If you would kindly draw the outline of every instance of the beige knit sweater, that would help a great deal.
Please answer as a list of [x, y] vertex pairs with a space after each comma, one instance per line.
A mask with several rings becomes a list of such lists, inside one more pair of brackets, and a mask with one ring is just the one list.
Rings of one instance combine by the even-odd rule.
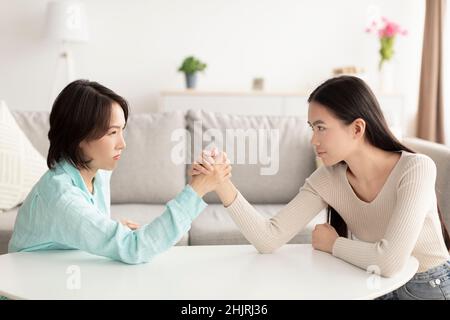
[[437, 208], [435, 189], [436, 167], [433, 161], [425, 155], [408, 153], [404, 151], [375, 199], [369, 203], [358, 198], [348, 181], [346, 173], [347, 165], [343, 163], [328, 167], [323, 166], [316, 170], [305, 182], [296, 197], [271, 219], [264, 218], [245, 199], [240, 193], [228, 208], [230, 214], [248, 240], [262, 253], [269, 253], [286, 243], [311, 221], [314, 216], [329, 205], [336, 209], [345, 221], [350, 231], [358, 240], [339, 237], [332, 248], [333, 255], [366, 270], [377, 268], [383, 276], [391, 276], [402, 268], [411, 254], [419, 260], [419, 273], [438, 265], [450, 258], [443, 239]]

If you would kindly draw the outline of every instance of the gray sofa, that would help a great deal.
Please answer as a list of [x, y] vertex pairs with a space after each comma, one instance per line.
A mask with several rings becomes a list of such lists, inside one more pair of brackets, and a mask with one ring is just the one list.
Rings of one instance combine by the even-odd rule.
[[[127, 218], [142, 224], [150, 222], [163, 212], [165, 203], [174, 197], [188, 181], [187, 171], [189, 163], [197, 156], [199, 151], [213, 141], [219, 147], [226, 150], [229, 155], [236, 155], [237, 144], [256, 138], [251, 134], [261, 132], [255, 129], [277, 130], [279, 137], [279, 162], [277, 174], [272, 175], [263, 175], [264, 170], [271, 169], [266, 159], [275, 155], [269, 152], [275, 145], [269, 141], [266, 146], [267, 154], [258, 154], [256, 161], [250, 159], [250, 144], [246, 145], [245, 159], [233, 159], [233, 180], [241, 192], [262, 213], [268, 217], [272, 216], [291, 199], [295, 196], [304, 181], [316, 168], [315, 156], [310, 143], [310, 130], [303, 117], [254, 116], [241, 116], [190, 110], [186, 113], [180, 112], [141, 114], [130, 115], [125, 136], [127, 145], [118, 167], [113, 173], [111, 181], [111, 214], [113, 219]], [[177, 245], [211, 245], [244, 244], [248, 243], [231, 219], [214, 194], [208, 194], [204, 199], [209, 205], [193, 223], [189, 232], [179, 241]], [[447, 178], [450, 172], [450, 149], [436, 144], [417, 139], [405, 139], [405, 143], [411, 147], [432, 157], [438, 167], [437, 187], [440, 207], [450, 226], [450, 183]], [[48, 149], [47, 133], [49, 129], [48, 112], [35, 112], [15, 111], [13, 114], [17, 122], [37, 150], [45, 157]], [[0, 213], [0, 254], [7, 253], [7, 245], [12, 233], [18, 207], [4, 213]], [[310, 243], [311, 231], [315, 224], [325, 222], [324, 210], [303, 230], [292, 239], [290, 243]], [[256, 134], [257, 141], [265, 142], [264, 137]]]

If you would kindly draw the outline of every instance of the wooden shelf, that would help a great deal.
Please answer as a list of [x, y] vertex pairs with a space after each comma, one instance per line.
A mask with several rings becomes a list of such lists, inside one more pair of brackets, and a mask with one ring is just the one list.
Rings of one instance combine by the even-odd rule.
[[290, 96], [294, 96], [303, 97], [309, 95], [305, 92], [286, 92], [266, 91], [262, 90], [260, 91], [256, 90], [252, 91], [251, 90], [247, 91], [209, 91], [187, 90], [170, 90], [168, 91], [162, 91], [160, 94], [163, 96], [273, 96], [277, 97]]

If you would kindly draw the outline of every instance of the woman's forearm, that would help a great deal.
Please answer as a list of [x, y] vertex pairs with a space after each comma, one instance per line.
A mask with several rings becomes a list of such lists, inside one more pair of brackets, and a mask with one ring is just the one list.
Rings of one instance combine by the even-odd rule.
[[227, 180], [227, 181], [219, 185], [215, 190], [220, 199], [225, 207], [227, 207], [233, 203], [236, 198], [238, 191], [237, 189], [231, 181], [232, 180]]

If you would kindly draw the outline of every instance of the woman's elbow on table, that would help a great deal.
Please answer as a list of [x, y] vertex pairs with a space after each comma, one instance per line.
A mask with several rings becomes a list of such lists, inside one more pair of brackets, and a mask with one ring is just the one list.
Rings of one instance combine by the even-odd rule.
[[146, 263], [150, 262], [153, 259], [149, 258], [133, 256], [129, 256], [131, 257], [125, 257], [119, 260], [122, 262], [127, 264], [134, 265]]
[[277, 250], [280, 246], [279, 245], [267, 244], [253, 244], [254, 246], [260, 254], [270, 254]]
[[[407, 261], [407, 258], [401, 258], [395, 255], [391, 254], [386, 254], [380, 258], [378, 265], [378, 268], [372, 268], [372, 271], [379, 274], [384, 277], [389, 278], [394, 276], [403, 269]], [[380, 270], [375, 270], [378, 269]]]
[[127, 264], [134, 265], [138, 264], [147, 263], [151, 261], [153, 256], [146, 255], [134, 249], [135, 250], [123, 251], [119, 251], [118, 256], [116, 259], [117, 260]]
[[122, 262], [128, 264], [132, 265], [146, 263], [150, 262], [155, 255], [154, 248], [146, 248], [146, 246], [143, 239], [137, 235], [137, 231], [130, 230], [121, 241], [117, 240], [118, 244], [116, 253], [111, 258]]

